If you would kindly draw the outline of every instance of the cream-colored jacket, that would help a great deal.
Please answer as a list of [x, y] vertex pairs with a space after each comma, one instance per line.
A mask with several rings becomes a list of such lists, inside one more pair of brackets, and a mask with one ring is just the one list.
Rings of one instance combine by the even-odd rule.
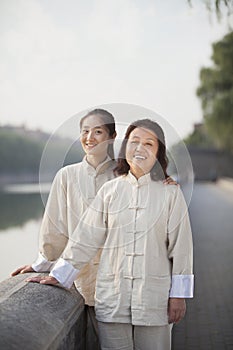
[[97, 277], [95, 301], [96, 316], [99, 321], [110, 322], [131, 323], [135, 325], [164, 325], [168, 323], [167, 309], [169, 297], [193, 297], [192, 250], [192, 237], [187, 208], [185, 201], [179, 186], [167, 186], [159, 181], [152, 181], [149, 174], [137, 179], [130, 173], [106, 183], [100, 190], [89, 208], [85, 213], [61, 257], [50, 274], [66, 287], [70, 287], [79, 270], [95, 255], [99, 248], [103, 248]]
[[[82, 162], [64, 167], [56, 175], [51, 188], [42, 222], [40, 231], [39, 250], [39, 257], [32, 265], [33, 269], [38, 272], [50, 270], [65, 248], [71, 235], [74, 231], [82, 215], [91, 203], [95, 197], [97, 192], [101, 187], [105, 183], [114, 177], [113, 169], [116, 165], [115, 161], [112, 161], [109, 157], [95, 169], [87, 162], [85, 157]], [[94, 305], [94, 296], [96, 276], [99, 260], [99, 252], [89, 263], [83, 266], [78, 278], [75, 282], [76, 287], [85, 299], [85, 303], [89, 305]]]

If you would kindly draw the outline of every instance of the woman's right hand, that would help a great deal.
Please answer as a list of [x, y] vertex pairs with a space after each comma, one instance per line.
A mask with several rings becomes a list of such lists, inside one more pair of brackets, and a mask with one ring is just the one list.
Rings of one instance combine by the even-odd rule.
[[11, 273], [11, 276], [14, 276], [20, 273], [22, 274], [24, 273], [31, 272], [35, 272], [32, 267], [31, 265], [25, 265], [21, 267]]

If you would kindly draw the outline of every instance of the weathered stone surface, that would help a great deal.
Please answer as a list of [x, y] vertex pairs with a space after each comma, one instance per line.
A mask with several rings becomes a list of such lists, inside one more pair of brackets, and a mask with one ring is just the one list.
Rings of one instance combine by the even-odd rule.
[[43, 285], [36, 283], [29, 283], [25, 282], [26, 278], [36, 273], [28, 274], [18, 275], [0, 283], [0, 349], [9, 350], [18, 349], [32, 350], [41, 349], [57, 349], [61, 350], [66, 349], [85, 349], [85, 322], [84, 303], [82, 298], [73, 286], [70, 290], [57, 286]]

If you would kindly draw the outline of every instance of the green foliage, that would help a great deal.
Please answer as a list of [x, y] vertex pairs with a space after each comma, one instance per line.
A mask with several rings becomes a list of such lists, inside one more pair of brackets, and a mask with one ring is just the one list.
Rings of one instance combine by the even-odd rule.
[[[219, 20], [221, 20], [223, 14], [223, 10], [227, 10], [227, 16], [230, 17], [230, 16], [233, 12], [233, 5], [232, 0], [201, 0], [205, 5], [207, 9], [210, 13], [214, 12]], [[191, 0], [187, 0], [190, 6], [192, 7], [193, 5], [193, 1]]]
[[0, 173], [7, 173], [11, 172], [16, 174], [24, 172], [30, 172], [35, 173], [38, 169], [43, 148], [43, 145], [37, 141], [25, 138], [23, 136], [1, 128], [0, 131]]
[[[47, 141], [50, 135], [44, 133], [25, 130], [21, 128], [7, 127], [0, 127], [0, 175], [9, 174], [17, 175], [22, 174], [36, 174], [38, 175], [40, 167], [41, 157]], [[44, 164], [44, 171], [53, 175], [62, 166], [80, 161], [83, 155], [82, 153], [80, 144], [75, 143], [76, 147], [70, 147], [72, 141], [68, 139], [64, 139], [59, 137], [54, 137], [50, 143], [50, 146], [46, 148], [46, 164]]]
[[202, 68], [200, 72], [200, 78], [201, 84], [197, 90], [197, 95], [201, 98], [206, 129], [210, 136], [214, 141], [217, 146], [233, 153], [233, 72], [233, 32], [230, 32], [220, 41], [212, 45], [213, 49], [213, 53], [212, 58], [214, 65], [212, 68]]
[[209, 135], [202, 131], [203, 130], [195, 129], [189, 136], [184, 139], [185, 144], [188, 146], [192, 146], [200, 148], [211, 148], [215, 147], [215, 145], [213, 141], [209, 136]]

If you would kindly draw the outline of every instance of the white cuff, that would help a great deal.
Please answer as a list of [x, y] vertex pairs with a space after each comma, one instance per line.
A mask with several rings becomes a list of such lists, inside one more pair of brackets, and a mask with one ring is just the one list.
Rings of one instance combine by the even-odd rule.
[[48, 261], [44, 256], [40, 253], [39, 252], [37, 260], [31, 265], [34, 271], [39, 272], [46, 272], [51, 270], [55, 262], [53, 261]]
[[50, 273], [49, 276], [51, 276], [57, 279], [57, 281], [67, 288], [71, 288], [72, 285], [78, 274], [79, 270], [75, 269], [72, 264], [61, 258], [59, 258], [54, 267]]
[[193, 297], [194, 281], [194, 275], [173, 275], [172, 278], [171, 290], [170, 291], [169, 297], [180, 298], [191, 298]]

